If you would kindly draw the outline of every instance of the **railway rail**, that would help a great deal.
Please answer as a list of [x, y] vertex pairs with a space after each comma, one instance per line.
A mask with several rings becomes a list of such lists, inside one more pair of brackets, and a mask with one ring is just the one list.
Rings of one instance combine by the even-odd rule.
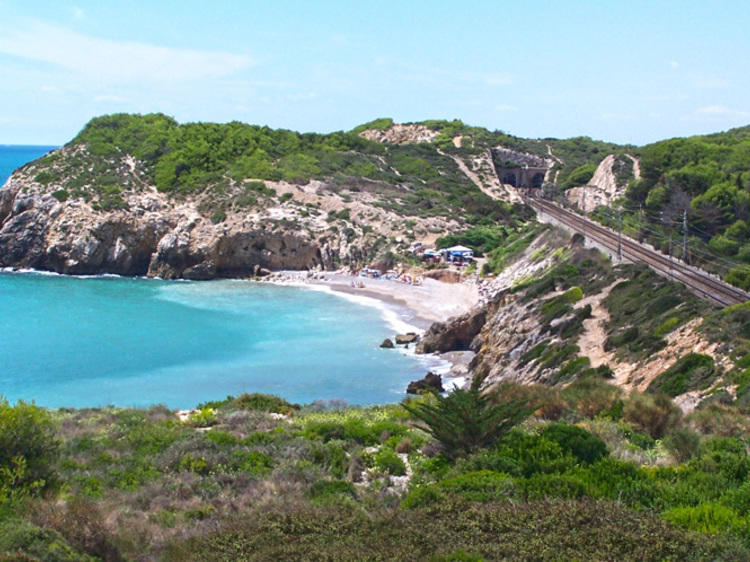
[[574, 212], [537, 197], [526, 197], [526, 202], [538, 211], [549, 216], [568, 229], [582, 234], [599, 245], [616, 254], [620, 248], [622, 258], [629, 261], [645, 263], [658, 274], [681, 283], [698, 296], [721, 306], [727, 306], [742, 303], [750, 300], [750, 294], [721, 280], [706, 272], [659, 252], [636, 241], [588, 219]]

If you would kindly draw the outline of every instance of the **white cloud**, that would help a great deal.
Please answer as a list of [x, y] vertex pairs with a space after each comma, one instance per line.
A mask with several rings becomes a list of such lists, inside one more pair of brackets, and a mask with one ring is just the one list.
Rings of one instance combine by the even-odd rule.
[[701, 107], [696, 112], [702, 115], [713, 117], [750, 117], [750, 112], [728, 108], [722, 105], [711, 105], [709, 106]]
[[102, 95], [98, 95], [93, 98], [93, 101], [97, 103], [113, 103], [118, 104], [129, 103], [130, 100], [124, 97], [115, 95], [109, 95], [106, 94]]
[[0, 52], [53, 65], [74, 73], [80, 77], [93, 79], [100, 83], [104, 81], [115, 82], [168, 82], [217, 78], [235, 73], [252, 65], [252, 59], [247, 55], [176, 48], [131, 41], [116, 41], [86, 36], [62, 27], [41, 22], [34, 22], [25, 27], [0, 29]]
[[300, 101], [312, 99], [317, 97], [317, 94], [314, 92], [300, 92], [302, 93], [291, 94], [285, 95], [286, 99], [293, 102], [296, 101]]
[[85, 14], [84, 10], [79, 7], [75, 6], [74, 5], [71, 9], [73, 17], [76, 20], [82, 20], [85, 18]]
[[628, 120], [632, 119], [632, 116], [627, 114], [614, 112], [605, 112], [600, 115], [602, 120], [609, 121], [619, 121]]
[[515, 83], [515, 77], [511, 75], [507, 74], [488, 74], [483, 77], [485, 84], [490, 85], [510, 85]]
[[684, 101], [690, 98], [687, 93], [669, 93], [667, 94], [651, 94], [640, 96], [639, 99], [643, 101], [650, 102], [673, 102]]
[[695, 80], [695, 86], [699, 88], [712, 89], [723, 89], [728, 88], [730, 84], [727, 80], [717, 77], [707, 76], [709, 77], [700, 77]]
[[677, 61], [671, 60], [673, 61], [669, 61], [669, 65], [672, 69], [676, 69], [679, 67], [679, 63]]

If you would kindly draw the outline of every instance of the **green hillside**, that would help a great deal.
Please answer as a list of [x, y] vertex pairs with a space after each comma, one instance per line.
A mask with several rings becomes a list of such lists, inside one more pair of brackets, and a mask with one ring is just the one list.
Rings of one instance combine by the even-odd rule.
[[671, 139], [644, 146], [640, 150], [642, 180], [631, 182], [627, 192], [626, 208], [630, 216], [630, 226], [636, 226], [637, 235], [650, 241], [664, 250], [668, 249], [670, 234], [673, 239], [672, 252], [682, 258], [683, 216], [687, 218], [689, 243], [687, 259], [692, 263], [701, 265], [725, 275], [727, 280], [744, 288], [750, 288], [750, 237], [747, 221], [750, 213], [750, 126], [710, 135]]
[[[126, 190], [140, 190], [146, 184], [154, 184], [157, 190], [178, 197], [202, 195], [205, 207], [211, 211], [228, 206], [250, 207], [273, 195], [256, 182], [266, 180], [304, 184], [313, 179], [323, 181], [327, 190], [371, 193], [380, 205], [406, 216], [458, 216], [470, 223], [490, 223], [509, 220], [513, 212], [509, 206], [486, 196], [459, 170], [452, 159], [438, 151], [439, 144], [383, 144], [365, 139], [354, 132], [336, 132], [326, 135], [296, 132], [233, 122], [225, 124], [205, 123], [179, 124], [163, 114], [136, 115], [118, 114], [92, 119], [65, 148], [65, 155], [54, 153], [35, 164], [43, 168], [35, 178], [42, 183], [56, 186], [56, 196], [61, 199], [73, 197], [111, 201], [104, 209], [123, 207], [121, 194]], [[131, 155], [136, 161], [133, 171], [123, 170], [122, 159]]]

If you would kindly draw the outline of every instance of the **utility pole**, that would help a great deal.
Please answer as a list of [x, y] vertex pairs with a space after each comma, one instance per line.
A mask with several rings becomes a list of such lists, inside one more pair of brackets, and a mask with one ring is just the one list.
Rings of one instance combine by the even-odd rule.
[[584, 244], [585, 246], [586, 230], [586, 185], [583, 186], [582, 213], [582, 233]]
[[639, 205], [639, 211], [636, 220], [636, 237], [639, 242], [643, 241], [642, 240], [641, 235], [641, 225], [643, 210], [643, 205], [641, 202]]
[[669, 238], [668, 252], [669, 266], [668, 279], [672, 280], [672, 254], [671, 256], [672, 248], [672, 234], [670, 231]]
[[683, 260], [687, 265], [688, 261], [687, 248], [688, 240], [687, 235], [688, 237], [687, 224], [687, 212], [684, 208], [683, 215]]
[[622, 261], [622, 209], [618, 209], [618, 258], [621, 263]]

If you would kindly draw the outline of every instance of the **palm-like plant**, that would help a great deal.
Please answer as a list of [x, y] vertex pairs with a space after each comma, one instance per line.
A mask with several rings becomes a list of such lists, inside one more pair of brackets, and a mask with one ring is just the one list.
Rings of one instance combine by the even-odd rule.
[[404, 404], [404, 408], [423, 423], [425, 430], [441, 443], [447, 456], [456, 457], [492, 445], [498, 438], [525, 419], [534, 409], [527, 398], [504, 399], [502, 388], [489, 391], [482, 391], [483, 376], [475, 376], [468, 390], [456, 389], [446, 396], [435, 394], [435, 400], [430, 402], [421, 402], [415, 405]]

